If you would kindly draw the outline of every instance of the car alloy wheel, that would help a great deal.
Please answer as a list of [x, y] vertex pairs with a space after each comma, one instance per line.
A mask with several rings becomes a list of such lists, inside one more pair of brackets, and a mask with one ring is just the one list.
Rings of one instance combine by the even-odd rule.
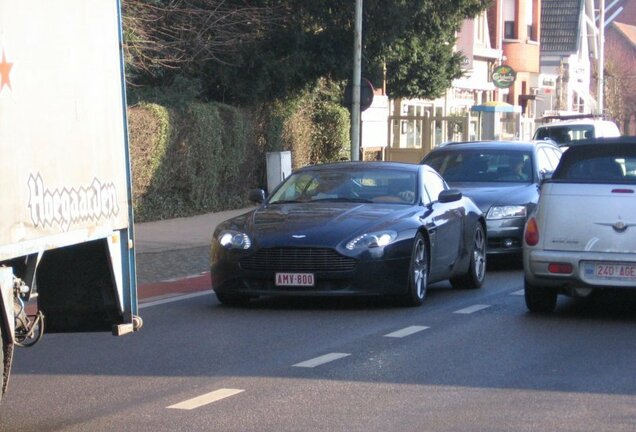
[[474, 229], [472, 249], [470, 253], [470, 261], [466, 272], [458, 276], [451, 278], [450, 282], [453, 288], [462, 289], [476, 289], [481, 287], [485, 279], [486, 267], [486, 237], [484, 229], [481, 223], [477, 222]]
[[418, 306], [422, 304], [426, 294], [428, 279], [428, 251], [426, 242], [424, 237], [421, 233], [417, 233], [414, 242], [411, 259], [408, 291], [406, 295], [405, 300], [407, 306]]
[[484, 279], [486, 268], [486, 245], [485, 234], [481, 224], [478, 223], [475, 230], [473, 254], [471, 263], [474, 270], [475, 282], [478, 282], [480, 287]]

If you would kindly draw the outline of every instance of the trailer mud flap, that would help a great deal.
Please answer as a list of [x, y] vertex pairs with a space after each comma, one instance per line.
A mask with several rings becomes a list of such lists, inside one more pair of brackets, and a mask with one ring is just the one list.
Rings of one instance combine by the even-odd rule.
[[39, 309], [44, 313], [47, 333], [111, 331], [113, 325], [122, 324], [124, 320], [118, 304], [112, 266], [121, 263], [111, 263], [107, 241], [103, 239], [44, 252], [36, 276]]

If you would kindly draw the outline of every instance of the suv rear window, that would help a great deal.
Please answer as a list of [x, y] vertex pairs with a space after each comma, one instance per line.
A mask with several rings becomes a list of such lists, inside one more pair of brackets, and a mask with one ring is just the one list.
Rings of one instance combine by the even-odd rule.
[[594, 138], [594, 125], [582, 125], [547, 126], [538, 128], [533, 139], [538, 140], [542, 140], [549, 138], [560, 144], [566, 144], [571, 142]]
[[563, 156], [558, 167], [551, 178], [556, 181], [569, 181], [599, 183], [629, 183], [636, 184], [636, 147], [632, 145], [587, 145], [570, 148]]

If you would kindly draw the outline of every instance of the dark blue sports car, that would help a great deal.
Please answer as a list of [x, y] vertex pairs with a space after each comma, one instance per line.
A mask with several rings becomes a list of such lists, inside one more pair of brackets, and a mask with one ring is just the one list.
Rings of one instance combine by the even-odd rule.
[[249, 198], [261, 204], [255, 210], [221, 223], [215, 231], [212, 239], [211, 266], [212, 286], [220, 303], [231, 305], [245, 304], [252, 298], [271, 295], [326, 296], [378, 295], [397, 297], [406, 305], [417, 306], [422, 304], [429, 283], [449, 279], [454, 288], [480, 288], [484, 280], [486, 260], [486, 232], [484, 216], [477, 206], [460, 192], [450, 188], [435, 170], [424, 165], [378, 162], [346, 162], [311, 166], [297, 170], [278, 186], [266, 200], [263, 190], [253, 190]]

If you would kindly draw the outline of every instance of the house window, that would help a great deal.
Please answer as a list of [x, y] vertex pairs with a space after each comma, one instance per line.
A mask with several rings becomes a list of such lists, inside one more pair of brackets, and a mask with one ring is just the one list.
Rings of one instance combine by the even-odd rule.
[[484, 13], [477, 16], [475, 20], [475, 36], [476, 44], [480, 46], [487, 46], [487, 23], [486, 14]]
[[504, 38], [507, 39], [516, 39], [515, 28], [515, 22], [513, 21], [505, 21], [504, 24]]
[[530, 0], [526, 0], [526, 21], [525, 23], [527, 27], [527, 32], [526, 39], [529, 40], [534, 40], [533, 35], [533, 23], [534, 1]]
[[502, 14], [503, 12], [502, 20], [504, 23], [504, 29], [503, 27], [504, 35], [504, 39], [517, 39], [518, 37], [517, 32], [515, 27], [515, 23], [517, 14], [517, 0], [504, 0], [502, 5], [503, 9]]

